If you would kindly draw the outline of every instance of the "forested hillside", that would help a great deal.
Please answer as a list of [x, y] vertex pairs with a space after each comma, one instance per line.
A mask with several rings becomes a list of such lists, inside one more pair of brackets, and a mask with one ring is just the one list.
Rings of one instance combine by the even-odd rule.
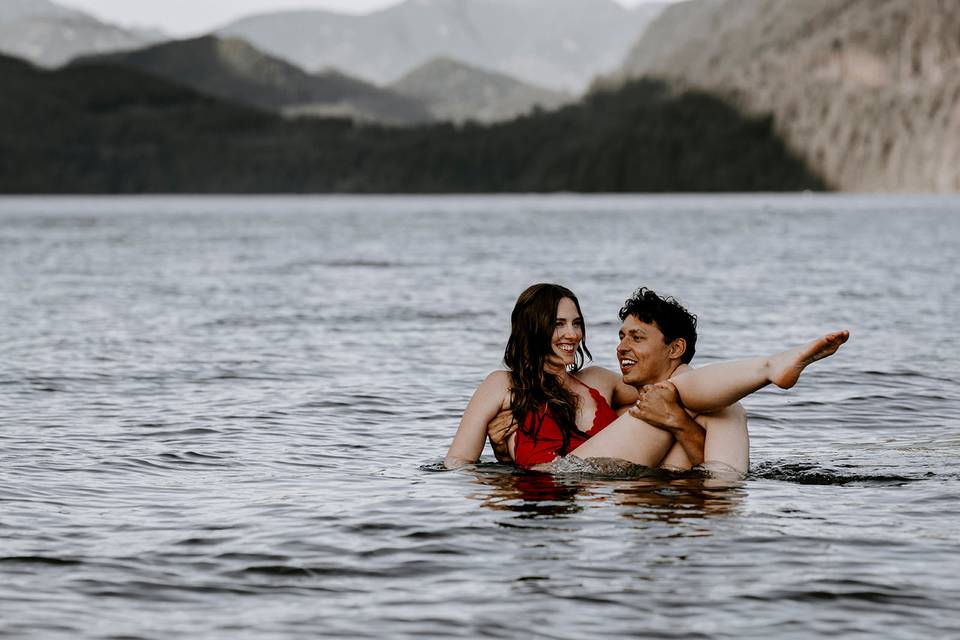
[[400, 129], [358, 125], [346, 120], [290, 120], [216, 99], [133, 70], [83, 64], [47, 73], [12, 58], [0, 58], [0, 81], [7, 90], [0, 94], [0, 193], [416, 192], [420, 193], [550, 191], [614, 192], [623, 191], [779, 191], [824, 188], [823, 182], [790, 154], [772, 131], [770, 119], [746, 119], [724, 102], [702, 93], [674, 94], [655, 82], [631, 83], [616, 91], [597, 93], [581, 104], [496, 125], [438, 125]]

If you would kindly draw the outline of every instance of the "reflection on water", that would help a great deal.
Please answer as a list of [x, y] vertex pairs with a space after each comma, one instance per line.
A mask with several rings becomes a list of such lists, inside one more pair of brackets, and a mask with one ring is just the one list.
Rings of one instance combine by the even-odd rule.
[[718, 479], [700, 476], [674, 478], [666, 477], [620, 484], [614, 489], [617, 503], [628, 508], [623, 515], [628, 518], [643, 519], [655, 519], [667, 522], [686, 522], [693, 519], [727, 515], [734, 511], [746, 494], [744, 482]]
[[716, 478], [701, 472], [673, 472], [647, 469], [631, 465], [633, 474], [587, 473], [556, 474], [524, 471], [503, 464], [485, 463], [470, 468], [470, 472], [477, 484], [483, 485], [484, 490], [469, 495], [485, 508], [515, 513], [520, 518], [555, 518], [571, 515], [604, 503], [620, 508], [623, 517], [638, 519], [657, 519], [668, 523], [729, 514], [745, 496], [744, 480]]
[[575, 479], [537, 472], [526, 472], [513, 467], [500, 464], [485, 464], [474, 466], [473, 473], [476, 482], [485, 488], [481, 491], [473, 493], [469, 496], [479, 501], [483, 507], [498, 511], [507, 511], [515, 513], [522, 518], [559, 517], [583, 511], [584, 505], [578, 504], [577, 499], [583, 488], [582, 484]]

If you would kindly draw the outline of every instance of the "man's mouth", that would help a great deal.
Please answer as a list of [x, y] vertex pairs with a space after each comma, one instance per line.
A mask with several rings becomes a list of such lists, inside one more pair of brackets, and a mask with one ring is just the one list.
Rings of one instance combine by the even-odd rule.
[[637, 363], [636, 361], [631, 359], [624, 358], [620, 360], [620, 366], [622, 370], [628, 369]]

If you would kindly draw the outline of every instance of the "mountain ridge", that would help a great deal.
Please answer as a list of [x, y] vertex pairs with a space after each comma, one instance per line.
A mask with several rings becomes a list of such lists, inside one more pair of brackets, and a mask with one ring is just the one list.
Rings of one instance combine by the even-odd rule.
[[611, 0], [411, 0], [364, 15], [355, 16], [319, 10], [260, 14], [237, 20], [217, 30], [218, 34], [241, 37], [269, 53], [312, 71], [331, 66], [380, 84], [392, 83], [430, 59], [443, 56], [552, 89], [581, 91], [598, 72], [615, 68], [633, 41], [664, 4], [652, 3], [631, 11]]
[[129, 29], [100, 21], [90, 14], [45, 0], [3, 0], [0, 10], [0, 52], [27, 60], [44, 67], [59, 67], [77, 56], [142, 47], [167, 38], [161, 32], [154, 30]]
[[54, 3], [49, 0], [4, 0], [0, 5], [0, 23], [11, 22], [29, 17], [92, 18], [90, 14]]
[[553, 109], [573, 100], [570, 95], [529, 84], [501, 73], [486, 70], [445, 57], [438, 57], [427, 62], [406, 74], [403, 78], [388, 86], [395, 91], [421, 100], [429, 105], [431, 113], [439, 119], [460, 122], [471, 120], [482, 122], [492, 122], [508, 120], [527, 113], [535, 109]]
[[308, 74], [286, 62], [262, 53], [241, 39], [202, 36], [195, 38], [166, 42], [143, 49], [78, 59], [75, 64], [109, 64], [135, 68], [188, 86], [198, 91], [228, 100], [294, 115], [338, 115], [395, 124], [410, 124], [431, 121], [431, 117], [426, 106], [418, 100], [369, 84], [336, 71], [327, 71], [320, 74]]

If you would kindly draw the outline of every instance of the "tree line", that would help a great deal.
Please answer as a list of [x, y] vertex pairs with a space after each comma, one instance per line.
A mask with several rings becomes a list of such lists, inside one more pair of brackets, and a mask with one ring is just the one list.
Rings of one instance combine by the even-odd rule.
[[590, 94], [581, 102], [553, 112], [536, 112], [506, 123], [388, 127], [334, 119], [289, 119], [213, 98], [140, 72], [101, 64], [80, 65], [45, 72], [9, 57], [0, 60], [0, 187], [2, 193], [457, 193], [512, 192], [715, 192], [825, 190], [828, 185], [782, 144], [769, 117], [747, 117], [717, 97], [698, 92], [677, 92], [657, 80], [640, 80], [616, 90]]

